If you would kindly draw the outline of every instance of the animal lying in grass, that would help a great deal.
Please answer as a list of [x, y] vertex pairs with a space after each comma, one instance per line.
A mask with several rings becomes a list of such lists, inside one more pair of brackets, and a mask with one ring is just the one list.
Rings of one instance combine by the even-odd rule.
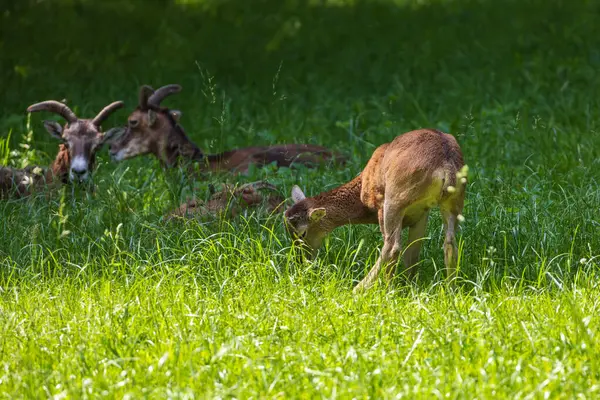
[[207, 171], [225, 171], [246, 174], [250, 165], [254, 164], [259, 167], [273, 163], [287, 167], [299, 164], [312, 167], [327, 161], [341, 163], [345, 162], [345, 157], [335, 153], [324, 147], [306, 144], [290, 144], [267, 146], [255, 146], [231, 150], [216, 154], [205, 154], [188, 138], [179, 122], [181, 111], [165, 108], [160, 105], [164, 98], [181, 90], [180, 85], [167, 85], [155, 91], [150, 86], [141, 86], [138, 107], [129, 115], [128, 124], [121, 136], [110, 144], [110, 152], [113, 159], [119, 161], [146, 154], [154, 154], [166, 167], [177, 165], [180, 160], [196, 161]]
[[14, 195], [18, 197], [30, 195], [34, 189], [41, 185], [60, 184], [71, 182], [78, 182], [82, 183], [88, 181], [94, 168], [96, 153], [113, 134], [119, 131], [119, 129], [112, 129], [104, 134], [101, 129], [101, 124], [115, 111], [123, 106], [123, 102], [118, 101], [107, 106], [92, 119], [79, 119], [69, 107], [62, 103], [51, 100], [32, 105], [26, 110], [30, 112], [47, 111], [61, 115], [66, 121], [64, 127], [54, 121], [44, 121], [44, 126], [50, 134], [61, 141], [57, 156], [49, 168], [29, 167], [25, 169], [15, 169], [7, 167], [0, 168], [0, 193], [4, 196]]
[[46, 175], [50, 181], [51, 177], [50, 175], [51, 170], [47, 170], [37, 167], [29, 167], [22, 169], [17, 169], [9, 167], [0, 167], [0, 198], [17, 197], [25, 197], [31, 195], [34, 188], [42, 184], [46, 181]]
[[[237, 187], [232, 185], [224, 185], [223, 189], [216, 193], [212, 188], [210, 198], [205, 202], [195, 198], [184, 203], [179, 207], [166, 215], [166, 220], [170, 220], [174, 218], [193, 218], [222, 217], [233, 218], [247, 210], [251, 209], [263, 211], [269, 214], [279, 212], [284, 201], [283, 197], [279, 195], [277, 188], [275, 186], [263, 181], [258, 181]], [[263, 190], [267, 190], [271, 193], [265, 194]]]
[[381, 270], [385, 268], [388, 282], [394, 275], [398, 258], [402, 251], [402, 228], [409, 228], [408, 241], [409, 246], [404, 253], [405, 272], [409, 277], [414, 274], [418, 262], [422, 239], [425, 235], [427, 221], [430, 208], [439, 206], [445, 227], [444, 256], [448, 281], [454, 279], [457, 260], [457, 250], [455, 231], [461, 219], [467, 180], [467, 168], [464, 164], [461, 150], [454, 137], [436, 130], [423, 129], [409, 132], [396, 137], [392, 142], [378, 146], [361, 174], [351, 181], [331, 191], [307, 198], [298, 186], [292, 188], [292, 198], [295, 204], [285, 212], [286, 227], [293, 238], [300, 241], [314, 253], [324, 239], [334, 228], [348, 224], [364, 224], [379, 223], [384, 242], [379, 259], [364, 279], [355, 288], [355, 292], [367, 288], [374, 284]]

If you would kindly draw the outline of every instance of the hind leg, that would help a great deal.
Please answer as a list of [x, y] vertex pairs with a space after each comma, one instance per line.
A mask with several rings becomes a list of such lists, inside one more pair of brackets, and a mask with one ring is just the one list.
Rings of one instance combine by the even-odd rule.
[[414, 225], [409, 228], [408, 242], [408, 246], [405, 251], [403, 256], [404, 262], [405, 274], [408, 278], [412, 278], [416, 272], [416, 265], [419, 261], [419, 257], [422, 244], [422, 239], [425, 235], [429, 212], [427, 210], [420, 220]]
[[445, 228], [444, 255], [448, 281], [451, 282], [456, 278], [456, 268], [458, 256], [458, 252], [455, 235], [458, 224], [462, 218], [462, 214], [466, 192], [467, 176], [468, 172], [468, 168], [465, 164], [456, 174], [456, 181], [457, 187], [454, 193], [447, 192], [446, 200], [440, 205], [440, 209], [443, 219]]
[[456, 244], [455, 232], [458, 220], [458, 214], [447, 210], [442, 210], [442, 215], [444, 222], [445, 229], [444, 252], [444, 259], [448, 282], [452, 282], [456, 277], [456, 268], [458, 256], [457, 243]]
[[386, 277], [388, 281], [392, 278], [395, 272], [397, 260], [401, 251], [401, 240], [403, 212], [404, 207], [393, 205], [386, 201], [383, 208], [379, 213], [379, 220], [384, 238], [384, 244], [379, 258], [374, 266], [367, 275], [354, 289], [355, 293], [362, 290], [367, 289], [373, 285], [377, 278], [383, 267], [386, 267]]

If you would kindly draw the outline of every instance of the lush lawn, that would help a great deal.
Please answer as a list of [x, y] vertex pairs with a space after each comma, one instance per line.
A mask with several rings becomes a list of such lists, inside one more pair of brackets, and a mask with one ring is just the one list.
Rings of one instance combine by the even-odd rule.
[[[139, 84], [181, 83], [185, 90], [164, 103], [183, 110], [182, 124], [200, 147], [212, 152], [253, 143], [310, 142], [329, 146], [352, 156], [345, 169], [257, 171], [242, 181], [266, 178], [287, 194], [296, 182], [310, 195], [345, 182], [358, 173], [375, 147], [401, 133], [419, 127], [436, 127], [457, 135], [472, 174], [460, 237], [460, 282], [454, 291], [444, 287], [441, 225], [438, 212], [431, 217], [417, 285], [379, 287], [362, 296], [352, 296], [351, 289], [375, 260], [382, 240], [377, 226], [356, 226], [335, 230], [313, 264], [297, 264], [280, 217], [248, 216], [232, 221], [165, 223], [160, 217], [195, 190], [202, 198], [210, 182], [189, 182], [181, 171], [164, 171], [149, 157], [113, 165], [105, 151], [100, 154], [94, 195], [70, 187], [25, 200], [0, 200], [0, 386], [3, 397], [239, 397], [342, 397], [492, 398], [599, 397], [600, 379], [599, 269], [600, 261], [600, 5], [591, 1], [392, 0], [308, 2], [275, 0], [223, 2], [104, 2], [51, 0], [11, 2], [0, 16], [0, 162], [17, 166], [28, 163], [50, 164], [57, 144], [43, 129], [40, 114], [28, 120], [24, 111], [31, 102], [65, 98], [81, 115], [92, 115], [109, 102], [121, 99], [133, 110]], [[127, 111], [119, 111], [106, 126], [125, 123]], [[212, 183], [234, 178], [212, 177]]]

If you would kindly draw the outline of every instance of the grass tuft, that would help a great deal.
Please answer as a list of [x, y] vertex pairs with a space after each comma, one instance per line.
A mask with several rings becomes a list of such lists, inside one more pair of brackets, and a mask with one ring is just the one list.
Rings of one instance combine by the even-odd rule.
[[[148, 2], [78, 2], [55, 0], [40, 2], [12, 2], [0, 17], [0, 81], [5, 95], [0, 106], [0, 165], [50, 165], [58, 145], [43, 129], [40, 116], [24, 116], [27, 105], [47, 99], [66, 99], [79, 116], [92, 116], [109, 101], [123, 99], [132, 111], [140, 84], [182, 83], [183, 91], [165, 104], [183, 110], [182, 126], [203, 150], [213, 153], [238, 146], [291, 142], [318, 143], [346, 153], [351, 159], [345, 168], [297, 169], [254, 169], [245, 177], [214, 176], [192, 182], [182, 170], [162, 170], [157, 161], [146, 157], [112, 165], [105, 150], [98, 155], [94, 194], [73, 187], [41, 192], [29, 199], [0, 199], [0, 392], [6, 397], [138, 397], [383, 398], [530, 398], [598, 396], [600, 221], [598, 106], [600, 29], [597, 4], [589, 1], [351, 1], [302, 2], [269, 0], [260, 3], [196, 1]], [[438, 211], [432, 211], [416, 283], [395, 282], [355, 297], [350, 290], [375, 262], [382, 241], [378, 226], [350, 226], [334, 231], [312, 262], [296, 263], [296, 250], [283, 229], [281, 217], [247, 214], [233, 220], [164, 222], [163, 214], [194, 194], [205, 199], [210, 184], [245, 182], [266, 179], [287, 195], [297, 183], [311, 196], [352, 179], [362, 169], [375, 147], [406, 131], [427, 126], [455, 134], [469, 164], [458, 177], [468, 190], [459, 238], [459, 280], [454, 289], [444, 283], [442, 223]], [[126, 122], [126, 111], [112, 116], [105, 128]]]

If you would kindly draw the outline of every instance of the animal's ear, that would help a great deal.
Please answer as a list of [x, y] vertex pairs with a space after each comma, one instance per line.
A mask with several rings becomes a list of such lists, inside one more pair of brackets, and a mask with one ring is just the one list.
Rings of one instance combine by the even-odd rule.
[[101, 143], [105, 143], [111, 141], [111, 140], [115, 140], [123, 134], [126, 130], [126, 128], [120, 127], [115, 127], [110, 129], [102, 135]]
[[55, 121], [54, 121], [47, 120], [43, 121], [44, 126], [49, 133], [54, 137], [58, 139], [63, 140], [62, 133], [63, 129], [61, 125], [57, 122]]
[[179, 110], [171, 110], [169, 111], [174, 120], [178, 123], [182, 115], [182, 112]]
[[321, 220], [322, 218], [326, 216], [326, 209], [324, 208], [316, 208], [309, 210], [309, 218], [311, 222], [317, 222]]
[[291, 196], [295, 204], [305, 199], [306, 197], [302, 190], [296, 185], [294, 185], [291, 192]]
[[147, 113], [148, 117], [148, 126], [151, 127], [155, 124], [157, 116], [156, 117], [156, 112], [150, 109], [149, 109]]

